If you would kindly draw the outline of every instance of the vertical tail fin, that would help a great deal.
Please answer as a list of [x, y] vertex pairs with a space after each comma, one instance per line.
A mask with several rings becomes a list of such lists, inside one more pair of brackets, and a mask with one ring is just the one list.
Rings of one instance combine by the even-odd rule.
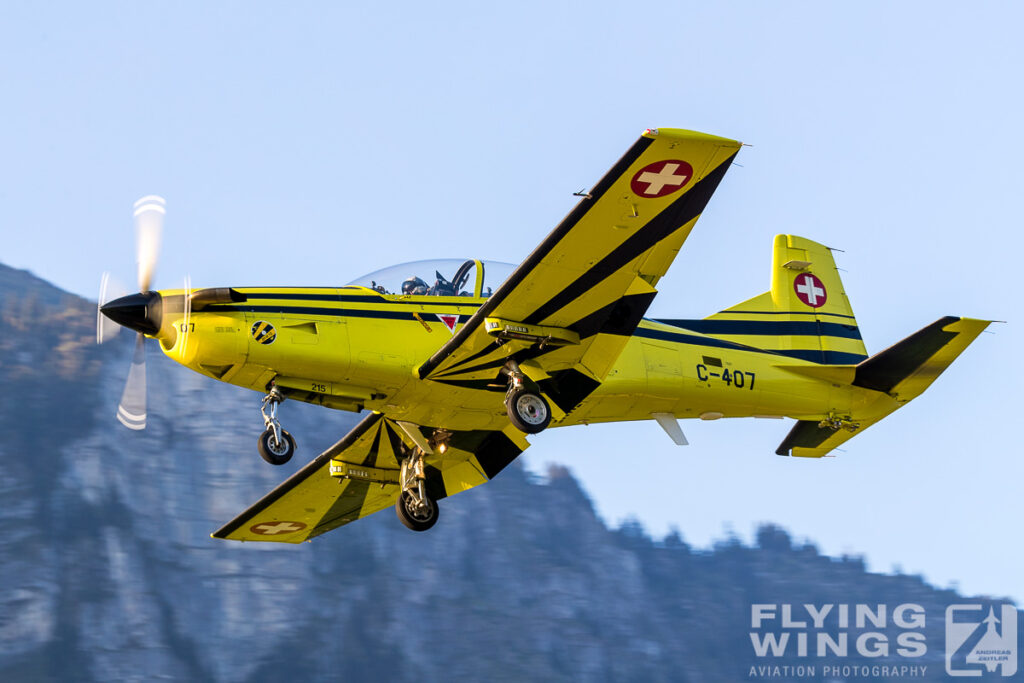
[[801, 237], [789, 235], [776, 235], [774, 242], [770, 290], [702, 320], [673, 320], [665, 322], [706, 334], [755, 347], [775, 351], [783, 355], [824, 364], [856, 364], [868, 357], [851, 307], [830, 250], [825, 246]]

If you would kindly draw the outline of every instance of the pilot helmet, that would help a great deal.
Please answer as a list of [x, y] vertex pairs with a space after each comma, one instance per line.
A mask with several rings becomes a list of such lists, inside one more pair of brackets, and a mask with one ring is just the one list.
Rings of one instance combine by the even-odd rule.
[[428, 288], [426, 282], [419, 278], [414, 276], [411, 276], [402, 283], [402, 293], [409, 295], [426, 295]]

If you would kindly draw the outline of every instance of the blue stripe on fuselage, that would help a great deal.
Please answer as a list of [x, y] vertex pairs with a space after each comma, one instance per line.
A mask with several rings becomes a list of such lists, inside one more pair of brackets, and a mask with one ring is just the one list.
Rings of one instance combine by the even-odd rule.
[[[810, 350], [787, 350], [771, 351], [711, 337], [672, 331], [639, 327], [633, 332], [636, 337], [662, 340], [691, 345], [769, 354], [799, 359], [822, 364], [854, 364], [866, 359], [864, 355], [832, 351]], [[417, 319], [407, 310], [389, 310], [277, 305], [250, 305], [242, 304], [214, 304], [203, 307], [204, 312], [234, 312], [269, 313], [339, 317], [354, 317], [405, 320], [413, 321]], [[339, 300], [333, 295], [291, 294], [274, 295], [274, 297], [283, 301], [293, 299], [311, 300], [315, 297], [320, 300]], [[439, 306], [453, 306], [447, 302], [415, 302]], [[461, 314], [458, 321], [463, 324], [470, 319], [471, 314]], [[680, 323], [709, 322], [733, 322], [729, 321], [674, 321]], [[762, 323], [777, 325], [791, 322], [781, 321], [777, 323]], [[359, 297], [360, 300], [373, 299], [373, 297]], [[269, 293], [259, 293], [269, 299]], [[735, 321], [745, 323], [749, 321]]]
[[765, 321], [704, 319], [696, 320], [659, 319], [656, 321], [702, 334], [719, 335], [775, 336], [826, 336], [861, 340], [861, 336], [856, 325], [828, 322], [804, 321]]
[[868, 357], [863, 355], [843, 352], [815, 350], [780, 350], [776, 351], [761, 349], [711, 337], [698, 336], [690, 334], [669, 331], [638, 327], [634, 333], [636, 337], [655, 339], [691, 345], [735, 350], [784, 356], [822, 364], [856, 364]]

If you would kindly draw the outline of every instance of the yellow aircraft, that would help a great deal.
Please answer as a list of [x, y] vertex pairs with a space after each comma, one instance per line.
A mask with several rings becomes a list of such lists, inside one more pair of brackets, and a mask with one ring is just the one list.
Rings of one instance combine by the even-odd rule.
[[829, 248], [799, 236], [779, 235], [774, 238], [770, 290], [702, 320], [655, 320], [643, 318], [657, 287], [741, 147], [740, 142], [686, 130], [649, 129], [519, 266], [472, 260], [409, 263], [372, 274], [339, 288], [243, 287], [149, 291], [164, 205], [160, 197], [145, 197], [135, 206], [140, 245], [140, 293], [101, 302], [102, 315], [138, 332], [135, 357], [117, 417], [130, 428], [145, 427], [144, 337], [156, 338], [167, 356], [201, 374], [265, 394], [259, 452], [269, 463], [282, 464], [294, 454], [295, 441], [278, 421], [277, 406], [286, 398], [369, 414], [346, 436], [212, 535], [217, 538], [247, 541], [302, 542], [394, 504], [402, 524], [422, 532], [438, 521], [437, 501], [490, 480], [529, 446], [526, 436], [553, 427], [627, 420], [655, 420], [678, 445], [686, 443], [678, 418], [789, 417], [798, 420], [777, 450], [777, 454], [819, 458], [916, 397], [981, 333], [989, 321], [946, 316], [878, 354], [868, 356]]

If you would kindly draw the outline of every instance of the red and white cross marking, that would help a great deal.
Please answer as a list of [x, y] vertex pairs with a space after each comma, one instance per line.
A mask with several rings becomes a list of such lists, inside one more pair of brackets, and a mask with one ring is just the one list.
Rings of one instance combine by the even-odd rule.
[[655, 198], [665, 196], [679, 190], [689, 182], [693, 175], [693, 168], [688, 162], [680, 160], [664, 160], [649, 164], [636, 173], [631, 180], [631, 188], [634, 193], [644, 198]]
[[805, 273], [797, 276], [794, 283], [794, 289], [799, 299], [805, 304], [813, 308], [817, 308], [823, 306], [827, 300], [827, 293], [823, 283], [814, 275], [809, 273]]
[[281, 521], [277, 522], [267, 522], [254, 525], [249, 529], [254, 533], [261, 535], [275, 535], [298, 532], [306, 528], [306, 524], [300, 522], [286, 521]]
[[452, 335], [454, 335], [455, 330], [458, 320], [458, 315], [436, 314], [436, 316], [449, 330]]

